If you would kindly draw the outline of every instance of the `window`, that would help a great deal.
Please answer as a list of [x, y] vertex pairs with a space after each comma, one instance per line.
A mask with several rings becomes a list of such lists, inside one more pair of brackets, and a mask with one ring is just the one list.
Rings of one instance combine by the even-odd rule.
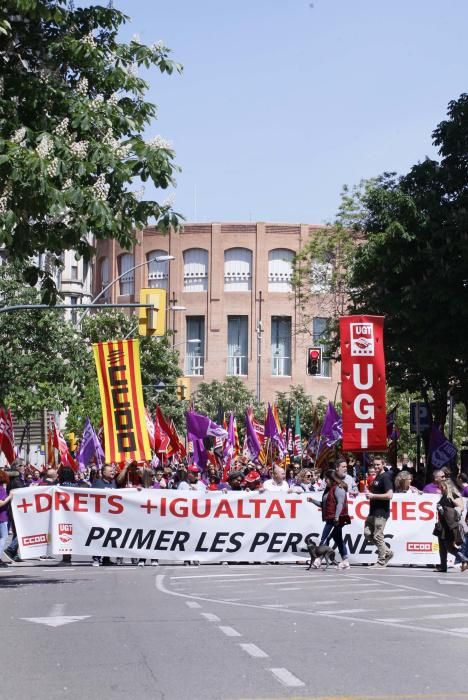
[[[323, 348], [324, 354], [327, 350], [323, 343], [324, 337], [326, 334], [329, 318], [317, 317], [313, 319], [313, 345], [318, 346]], [[331, 362], [329, 358], [325, 357], [322, 352], [322, 363], [321, 374], [318, 376], [327, 377], [331, 377]]]
[[208, 287], [208, 252], [203, 249], [194, 248], [184, 251], [183, 255], [184, 259], [184, 292], [200, 292], [207, 291]]
[[118, 259], [118, 268], [119, 276], [122, 275], [120, 282], [120, 295], [123, 296], [132, 295], [134, 292], [134, 257], [130, 254], [121, 254]]
[[71, 270], [70, 275], [71, 273], [71, 277], [70, 277], [72, 281], [77, 281], [78, 279], [78, 266], [76, 265], [72, 265], [70, 269]]
[[227, 376], [238, 375], [247, 375], [248, 359], [248, 316], [228, 316], [228, 359]]
[[[186, 376], [200, 376], [204, 374], [204, 358], [205, 336], [205, 320], [204, 316], [195, 316], [186, 318]], [[197, 339], [201, 342], [197, 343], [188, 342]]]
[[244, 248], [233, 248], [225, 251], [224, 258], [224, 291], [250, 291], [252, 279], [252, 252]]
[[[109, 272], [109, 261], [107, 257], [103, 257], [100, 261], [100, 282], [101, 284], [100, 291], [102, 291], [108, 286], [110, 281]], [[107, 291], [103, 296], [104, 299], [108, 297], [110, 291]]]
[[268, 290], [271, 292], [291, 292], [292, 265], [294, 254], [293, 250], [283, 249], [274, 249], [269, 251], [268, 268]]
[[168, 289], [168, 279], [169, 261], [167, 260], [159, 262], [155, 258], [162, 256], [167, 256], [168, 252], [161, 250], [156, 250], [147, 254], [148, 268], [148, 287], [153, 288]]
[[86, 283], [89, 270], [89, 263], [87, 260], [83, 260], [83, 283]]
[[271, 341], [272, 373], [273, 376], [291, 376], [291, 317], [272, 316], [271, 321]]
[[[75, 325], [76, 325], [78, 316], [77, 315], [77, 309], [72, 309], [70, 314], [71, 322]], [[78, 306], [78, 298], [75, 296], [71, 296], [70, 299], [70, 304], [74, 306]]]

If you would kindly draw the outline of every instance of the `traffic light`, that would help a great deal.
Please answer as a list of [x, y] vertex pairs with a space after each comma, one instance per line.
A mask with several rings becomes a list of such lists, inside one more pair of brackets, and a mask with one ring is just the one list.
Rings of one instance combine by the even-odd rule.
[[308, 348], [307, 363], [307, 374], [313, 376], [321, 374], [322, 358], [322, 349], [319, 347]]
[[162, 336], [165, 334], [166, 310], [166, 289], [144, 288], [140, 290], [140, 304], [148, 304], [154, 308], [139, 308], [139, 335], [146, 336]]
[[72, 453], [76, 450], [77, 444], [74, 432], [70, 432], [69, 434], [68, 432], [68, 438], [69, 448]]
[[190, 378], [186, 377], [178, 377], [176, 381], [176, 388], [177, 398], [180, 400], [190, 400]]

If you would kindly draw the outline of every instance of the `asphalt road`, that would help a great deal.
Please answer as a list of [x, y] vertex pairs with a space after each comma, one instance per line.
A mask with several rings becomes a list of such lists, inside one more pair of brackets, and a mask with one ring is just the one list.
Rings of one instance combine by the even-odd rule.
[[0, 570], [1, 647], [2, 673], [0, 697], [10, 700], [94, 699], [235, 700], [278, 698], [434, 699], [455, 700], [468, 697], [466, 670], [468, 655], [468, 574], [454, 570], [442, 576], [427, 569], [354, 567], [347, 571], [306, 571], [304, 565], [245, 565], [186, 567], [180, 565], [138, 568], [130, 566], [94, 568], [81, 562], [70, 567], [35, 561]]

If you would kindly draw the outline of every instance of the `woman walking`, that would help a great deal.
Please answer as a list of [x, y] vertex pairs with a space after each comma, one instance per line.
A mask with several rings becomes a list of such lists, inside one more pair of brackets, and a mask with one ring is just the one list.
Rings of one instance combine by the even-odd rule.
[[441, 497], [437, 504], [438, 520], [434, 529], [434, 534], [438, 537], [439, 547], [440, 564], [436, 566], [435, 571], [439, 573], [447, 573], [447, 554], [449, 553], [455, 556], [456, 560], [462, 563], [462, 572], [467, 568], [468, 559], [462, 551], [460, 547], [463, 543], [464, 538], [461, 523], [461, 516], [464, 506], [463, 500], [451, 482], [445, 479], [440, 482]]
[[[322, 519], [325, 524], [321, 536], [320, 545], [324, 545], [330, 537], [335, 541], [342, 560], [339, 565], [339, 568], [344, 569], [350, 568], [347, 549], [344, 543], [342, 531], [343, 527], [351, 522], [348, 512], [347, 495], [345, 486], [334, 470], [327, 470], [325, 477], [326, 486], [323, 492], [321, 502], [308, 496], [307, 500], [322, 508]], [[320, 568], [320, 559], [316, 560], [312, 563], [315, 568]]]

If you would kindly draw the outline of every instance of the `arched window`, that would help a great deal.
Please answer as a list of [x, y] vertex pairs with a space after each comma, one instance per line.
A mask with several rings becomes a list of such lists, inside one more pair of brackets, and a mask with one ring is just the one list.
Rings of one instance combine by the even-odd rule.
[[168, 289], [168, 281], [169, 261], [167, 260], [159, 262], [155, 258], [168, 255], [167, 251], [161, 250], [155, 250], [147, 254], [148, 268], [148, 287], [153, 288]]
[[132, 295], [134, 292], [134, 255], [125, 253], [119, 256], [118, 261], [118, 274], [122, 276], [120, 280], [120, 295], [123, 296]]
[[269, 251], [268, 262], [268, 290], [271, 292], [291, 292], [292, 265], [294, 254], [293, 250], [285, 249], [274, 249]]
[[250, 291], [252, 279], [252, 253], [249, 249], [243, 248], [232, 248], [225, 251], [224, 256], [224, 291]]
[[197, 248], [187, 249], [183, 254], [184, 264], [184, 292], [198, 292], [207, 291], [208, 287], [208, 251]]
[[[109, 268], [109, 260], [106, 256], [100, 259], [99, 268], [99, 275], [98, 279], [100, 282], [100, 287], [98, 291], [102, 291], [106, 287], [107, 287], [110, 281]], [[109, 294], [109, 289], [102, 297], [107, 298]]]

